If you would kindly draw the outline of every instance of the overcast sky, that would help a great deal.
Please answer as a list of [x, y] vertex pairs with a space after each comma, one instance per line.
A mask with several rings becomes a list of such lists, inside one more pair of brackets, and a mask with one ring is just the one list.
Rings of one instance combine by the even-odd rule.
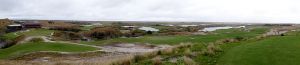
[[288, 22], [293, 23], [300, 23], [300, 0], [0, 0], [0, 18], [26, 19], [45, 19], [78, 20], [119, 20], [142, 21], [197, 21], [201, 22], [205, 21], [220, 22], [279, 22], [284, 23]]

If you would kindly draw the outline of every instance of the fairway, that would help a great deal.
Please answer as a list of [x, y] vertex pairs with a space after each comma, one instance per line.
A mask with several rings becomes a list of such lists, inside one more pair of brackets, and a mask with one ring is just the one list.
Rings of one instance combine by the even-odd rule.
[[5, 59], [17, 56], [28, 53], [32, 52], [43, 51], [53, 51], [70, 52], [81, 52], [90, 51], [97, 50], [97, 48], [90, 47], [77, 45], [69, 44], [57, 43], [53, 43], [39, 42], [36, 42], [32, 43], [28, 43], [16, 45], [9, 48], [3, 49], [0, 50], [0, 59]]
[[300, 64], [299, 60], [300, 62], [300, 36], [298, 35], [290, 35], [288, 36], [277, 36], [265, 39], [260, 41], [248, 43], [243, 43], [239, 46], [229, 49], [231, 50], [225, 51], [225, 54], [219, 59], [218, 64], [219, 65], [298, 65]]

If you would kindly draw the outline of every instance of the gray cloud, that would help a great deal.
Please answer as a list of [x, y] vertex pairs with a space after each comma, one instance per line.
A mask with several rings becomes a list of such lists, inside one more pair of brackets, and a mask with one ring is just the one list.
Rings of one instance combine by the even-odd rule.
[[84, 20], [135, 20], [158, 21], [209, 21], [232, 22], [284, 22], [300, 23], [300, 4], [299, 6], [300, 1], [296, 0], [0, 0], [0, 18], [28, 19], [61, 19]]

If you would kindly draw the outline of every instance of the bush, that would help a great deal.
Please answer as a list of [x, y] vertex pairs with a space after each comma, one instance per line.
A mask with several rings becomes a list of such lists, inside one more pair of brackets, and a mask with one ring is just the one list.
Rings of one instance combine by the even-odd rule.
[[54, 32], [52, 36], [53, 36], [55, 40], [77, 40], [81, 39], [81, 35], [79, 33], [73, 32], [59, 31], [55, 31], [57, 32]]
[[104, 27], [102, 28], [97, 28], [93, 29], [87, 33], [88, 35], [88, 36], [99, 39], [105, 39], [114, 38], [118, 37], [122, 35], [119, 29], [111, 27]]
[[204, 55], [212, 56], [215, 55], [216, 52], [219, 52], [223, 50], [219, 47], [220, 46], [213, 43], [209, 43], [206, 49], [203, 51]]
[[235, 40], [240, 41], [244, 40], [244, 37], [242, 37], [238, 36], [234, 38]]
[[136, 37], [140, 36], [145, 35], [145, 32], [141, 30], [134, 30], [129, 33], [131, 34], [130, 37]]
[[33, 38], [29, 41], [32, 42], [42, 42], [45, 41], [41, 38]]
[[151, 31], [147, 31], [147, 34], [153, 34], [153, 32]]

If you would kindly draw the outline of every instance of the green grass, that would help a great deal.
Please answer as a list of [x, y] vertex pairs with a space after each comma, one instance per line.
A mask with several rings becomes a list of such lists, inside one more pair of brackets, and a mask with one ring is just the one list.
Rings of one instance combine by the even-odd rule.
[[295, 34], [299, 34], [299, 32], [297, 33], [290, 33], [294, 35], [284, 36], [278, 36], [269, 38], [259, 41], [252, 42], [246, 43], [241, 43], [241, 45], [231, 48], [227, 51], [225, 51], [224, 55], [222, 55], [219, 59], [217, 64], [220, 65], [298, 65], [300, 64], [299, 60], [300, 62], [300, 36]]
[[37, 42], [33, 43], [26, 43], [13, 46], [5, 49], [1, 49], [0, 52], [0, 59], [6, 59], [17, 56], [27, 53], [41, 51], [53, 51], [70, 52], [82, 52], [96, 50], [97, 48], [90, 47], [77, 45], [68, 44], [58, 43], [52, 43], [40, 42]]
[[[23, 32], [17, 31], [19, 32], [13, 32], [5, 34], [1, 37], [0, 38], [8, 40], [12, 40], [16, 38], [17, 36], [18, 38], [18, 35], [22, 35], [23, 34], [27, 36], [47, 36], [51, 34], [53, 31], [54, 33], [54, 30], [40, 29], [29, 29], [31, 30], [27, 32]], [[16, 33], [17, 35], [15, 35]]]
[[23, 34], [29, 36], [45, 36], [50, 35], [53, 31], [54, 33], [54, 30], [42, 29], [30, 29], [30, 31], [26, 32], [24, 32], [20, 33], [22, 32], [18, 32], [16, 33], [20, 35]]
[[12, 40], [16, 38], [17, 37], [19, 36], [14, 34], [16, 33], [8, 33], [6, 34], [1, 37], [0, 38], [7, 40]]
[[100, 45], [104, 44], [118, 42], [129, 43], [133, 43], [135, 42], [140, 43], [144, 43], [161, 44], [171, 44], [171, 45], [180, 43], [184, 42], [199, 43], [203, 43], [212, 42], [220, 39], [229, 38], [233, 38], [238, 36], [246, 38], [250, 38], [258, 35], [263, 33], [268, 29], [266, 28], [256, 28], [252, 30], [250, 31], [252, 32], [248, 32], [241, 30], [243, 29], [233, 29], [219, 30], [214, 32], [218, 34], [199, 35], [195, 35], [175, 36], [147, 36], [136, 38], [118, 38], [106, 40], [99, 40], [91, 42], [81, 42], [84, 44]]
[[84, 26], [79, 28], [82, 30], [83, 30], [87, 31], [92, 29], [97, 26]]

